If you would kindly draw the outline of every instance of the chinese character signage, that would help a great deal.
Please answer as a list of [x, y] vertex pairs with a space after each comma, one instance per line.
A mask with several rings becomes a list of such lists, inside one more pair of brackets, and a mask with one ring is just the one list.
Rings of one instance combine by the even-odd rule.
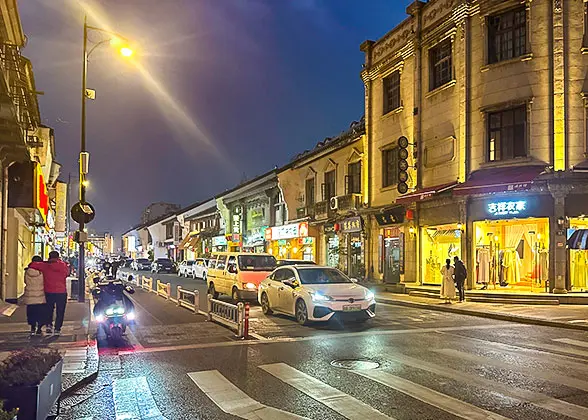
[[355, 217], [347, 218], [341, 222], [341, 232], [346, 233], [356, 232], [360, 232], [362, 229], [362, 223], [360, 215]]
[[272, 240], [293, 239], [291, 238], [308, 237], [308, 222], [300, 222], [302, 223], [291, 224], [269, 228], [267, 230], [272, 232], [268, 234], [266, 230], [266, 238], [270, 237]]
[[487, 211], [490, 215], [494, 216], [519, 215], [524, 215], [527, 210], [527, 201], [523, 200], [518, 200], [514, 201], [499, 201], [491, 202], [487, 204]]
[[59, 181], [56, 184], [55, 213], [56, 211], [55, 224], [55, 232], [66, 232], [67, 212], [67, 184]]
[[403, 223], [405, 218], [405, 209], [402, 205], [388, 210], [386, 210], [380, 213], [376, 213], [375, 216], [376, 219], [380, 225], [388, 225], [392, 224]]

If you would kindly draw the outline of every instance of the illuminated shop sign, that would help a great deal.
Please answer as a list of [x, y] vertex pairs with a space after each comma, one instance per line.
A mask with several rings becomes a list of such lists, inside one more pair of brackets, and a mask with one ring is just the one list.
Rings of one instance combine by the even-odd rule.
[[291, 238], [308, 237], [308, 222], [303, 222], [301, 223], [292, 224], [268, 228], [266, 231], [266, 239], [270, 240], [293, 239]]
[[212, 238], [212, 246], [226, 246], [227, 244], [227, 238], [224, 236], [216, 236]]
[[487, 204], [487, 210], [490, 215], [494, 216], [517, 215], [524, 214], [527, 210], [527, 202], [524, 200], [520, 200], [516, 201], [512, 201], [492, 202]]

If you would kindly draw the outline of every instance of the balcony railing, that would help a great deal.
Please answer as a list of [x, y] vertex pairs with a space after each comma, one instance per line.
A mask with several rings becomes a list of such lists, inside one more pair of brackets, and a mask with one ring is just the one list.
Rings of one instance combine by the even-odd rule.
[[304, 218], [309, 217], [311, 218], [315, 216], [315, 209], [314, 205], [308, 205], [303, 207], [297, 208], [297, 218], [300, 219]]
[[353, 210], [357, 210], [361, 208], [362, 194], [346, 194], [348, 195], [338, 196], [338, 208], [340, 211]]

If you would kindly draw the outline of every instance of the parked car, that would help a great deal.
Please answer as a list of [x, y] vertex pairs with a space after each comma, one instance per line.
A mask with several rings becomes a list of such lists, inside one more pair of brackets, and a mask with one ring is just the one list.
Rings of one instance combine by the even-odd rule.
[[183, 260], [179, 265], [177, 271], [179, 277], [193, 277], [193, 267], [196, 261], [192, 260]]
[[258, 298], [264, 314], [270, 314], [276, 312], [294, 316], [299, 323], [304, 325], [311, 321], [327, 321], [336, 315], [361, 321], [365, 321], [375, 316], [376, 301], [373, 292], [361, 285], [338, 270], [330, 267], [307, 265], [293, 265], [279, 267], [260, 283], [258, 294]]
[[231, 296], [234, 301], [245, 300], [257, 300], [257, 289], [261, 281], [269, 275], [276, 267], [276, 258], [270, 254], [259, 254], [232, 252], [213, 254], [207, 273], [207, 280], [208, 292], [216, 299], [220, 293]]
[[138, 271], [143, 270], [150, 270], [151, 268], [151, 262], [149, 259], [145, 258], [138, 258], [132, 262], [131, 268]]
[[313, 261], [304, 260], [292, 259], [280, 259], [282, 260], [277, 260], [277, 265], [278, 267], [286, 265], [315, 265], [317, 264]]
[[193, 279], [194, 279], [198, 278], [203, 280], [206, 281], [207, 274], [209, 262], [209, 260], [204, 258], [200, 258], [196, 259], [195, 263], [192, 267], [192, 275]]
[[174, 267], [174, 263], [168, 258], [159, 258], [155, 260], [154, 260], [152, 264], [151, 265], [151, 272], [154, 273], [160, 273], [164, 272], [169, 273], [174, 273], [175, 269]]

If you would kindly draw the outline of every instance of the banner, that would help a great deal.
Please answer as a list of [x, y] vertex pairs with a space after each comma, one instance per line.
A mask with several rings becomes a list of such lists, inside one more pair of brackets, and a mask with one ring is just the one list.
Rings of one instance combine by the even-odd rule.
[[63, 182], [58, 181], [56, 185], [55, 224], [55, 232], [65, 232], [66, 228], [67, 218], [67, 184]]

